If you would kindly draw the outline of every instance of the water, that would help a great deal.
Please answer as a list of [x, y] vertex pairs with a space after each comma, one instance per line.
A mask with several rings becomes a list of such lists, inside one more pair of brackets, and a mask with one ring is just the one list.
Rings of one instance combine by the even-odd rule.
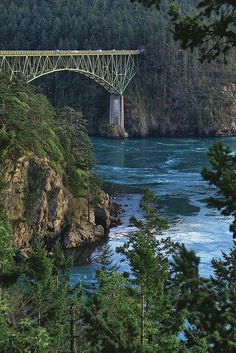
[[[185, 243], [188, 248], [194, 249], [201, 258], [200, 272], [204, 276], [208, 276], [211, 272], [211, 257], [221, 257], [221, 251], [228, 251], [232, 245], [232, 236], [229, 230], [230, 218], [221, 216], [217, 210], [207, 207], [205, 199], [215, 192], [202, 178], [200, 173], [203, 167], [208, 165], [207, 150], [216, 139], [205, 138], [201, 139], [190, 138], [184, 139], [164, 138], [144, 139], [111, 140], [94, 137], [93, 142], [98, 162], [98, 171], [104, 180], [115, 184], [118, 190], [117, 201], [121, 203], [125, 211], [122, 215], [123, 224], [111, 230], [109, 242], [112, 250], [124, 243], [130, 230], [128, 223], [129, 217], [133, 214], [138, 215], [138, 206], [142, 191], [145, 187], [149, 187], [159, 195], [162, 213], [169, 220], [170, 226], [168, 234], [174, 240]], [[87, 283], [94, 280], [96, 263], [93, 259], [91, 264], [79, 267], [74, 267], [72, 271], [72, 282], [81, 280]], [[223, 140], [236, 152], [236, 138], [227, 138]], [[119, 262], [121, 257], [115, 253], [114, 261]], [[98, 248], [94, 253], [93, 258], [102, 250]], [[122, 269], [127, 269], [127, 265], [122, 262]]]

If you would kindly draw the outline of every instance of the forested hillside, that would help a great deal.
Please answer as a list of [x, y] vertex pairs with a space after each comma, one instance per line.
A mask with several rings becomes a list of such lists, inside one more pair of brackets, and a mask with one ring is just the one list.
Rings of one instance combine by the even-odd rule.
[[[138, 74], [126, 91], [126, 128], [131, 136], [162, 135], [230, 135], [236, 132], [235, 119], [236, 115], [235, 88], [235, 77], [232, 67], [218, 64], [207, 64], [203, 66], [199, 63], [197, 52], [191, 53], [180, 49], [172, 37], [167, 11], [168, 0], [163, 4], [161, 10], [143, 8], [140, 4], [132, 3], [128, 0], [53, 0], [42, 1], [36, 0], [12, 0], [11, 2], [3, 1], [0, 5], [0, 49], [128, 49], [145, 48], [145, 58], [141, 60]], [[34, 82], [42, 87], [44, 91], [56, 106], [70, 105], [83, 111], [89, 122], [90, 132], [94, 134], [102, 130], [102, 125], [108, 122], [109, 95], [106, 91], [91, 80], [75, 73], [64, 72], [50, 75]], [[179, 0], [182, 12], [187, 11], [195, 4], [195, 0]]]

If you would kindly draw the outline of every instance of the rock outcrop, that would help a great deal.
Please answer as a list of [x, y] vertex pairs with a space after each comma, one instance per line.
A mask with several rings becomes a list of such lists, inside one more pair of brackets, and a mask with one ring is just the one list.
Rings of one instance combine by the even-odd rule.
[[6, 210], [8, 218], [12, 225], [15, 245], [18, 249], [29, 249], [35, 240], [42, 237], [49, 244], [54, 238], [59, 238], [66, 248], [73, 248], [88, 243], [95, 242], [105, 236], [110, 226], [114, 224], [111, 213], [115, 206], [111, 206], [109, 196], [101, 190], [97, 196], [99, 202], [94, 206], [88, 206], [87, 200], [83, 198], [74, 198], [64, 183], [64, 178], [51, 167], [50, 162], [47, 158], [39, 158], [32, 154], [29, 154], [17, 160], [14, 164], [9, 161], [3, 166], [6, 184], [3, 194]]
[[113, 125], [107, 124], [101, 124], [103, 125], [99, 126], [98, 133], [100, 136], [108, 138], [122, 139], [127, 138], [129, 137], [128, 133], [125, 130], [125, 129], [116, 124], [111, 124]]

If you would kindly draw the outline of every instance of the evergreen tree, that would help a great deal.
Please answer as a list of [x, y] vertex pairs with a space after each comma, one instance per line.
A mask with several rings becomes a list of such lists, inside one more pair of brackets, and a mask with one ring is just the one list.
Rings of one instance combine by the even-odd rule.
[[[186, 310], [188, 323], [185, 329], [185, 339], [184, 344], [190, 352], [195, 350], [204, 349], [207, 344], [207, 352], [218, 353], [232, 353], [236, 350], [235, 341], [235, 332], [236, 314], [235, 310], [236, 288], [236, 282], [235, 241], [232, 249], [229, 254], [223, 253], [223, 258], [219, 260], [212, 259], [213, 276], [207, 279], [201, 278], [198, 273], [199, 259], [192, 251], [187, 250], [184, 246], [180, 246], [177, 252], [173, 257], [174, 276], [176, 283], [180, 288], [181, 294], [178, 298], [178, 308], [181, 310]], [[234, 215], [234, 198], [235, 188], [234, 184], [235, 172], [235, 156], [231, 154], [230, 149], [224, 146], [222, 142], [217, 142], [209, 149], [209, 155], [212, 169], [204, 168], [202, 173], [204, 178], [216, 187], [217, 195], [208, 200], [210, 205], [219, 209], [223, 214], [230, 215]], [[230, 227], [235, 239], [235, 219]]]
[[101, 285], [97, 291], [91, 296], [88, 299], [82, 313], [84, 328], [84, 332], [86, 339], [86, 343], [85, 347], [88, 352], [94, 352], [108, 353], [112, 352], [117, 353], [134, 353], [143, 352], [141, 345], [138, 339], [138, 332], [139, 328], [138, 326], [139, 308], [135, 296], [131, 295], [133, 290], [127, 280], [124, 276], [114, 271], [107, 276], [107, 272], [99, 273], [99, 277]]
[[69, 299], [68, 295], [69, 289], [69, 273], [70, 261], [64, 257], [58, 243], [55, 244], [52, 250], [52, 255], [50, 255], [42, 242], [37, 242], [34, 246], [33, 252], [28, 261], [27, 260], [28, 272], [24, 282], [25, 294], [27, 305], [25, 309], [30, 318], [38, 323], [38, 326], [45, 328], [51, 339], [51, 344], [55, 349], [61, 347], [67, 347], [66, 338], [69, 338]]
[[174, 25], [174, 35], [175, 39], [180, 40], [183, 48], [193, 48], [198, 47], [201, 52], [201, 59], [202, 61], [206, 60], [211, 61], [216, 58], [223, 55], [229, 54], [230, 49], [235, 48], [236, 46], [235, 17], [236, 5], [234, 0], [199, 0], [197, 6], [197, 14], [188, 14], [184, 16], [181, 16], [181, 12], [176, 5], [176, 3], [172, 6], [170, 11]]
[[1, 247], [2, 254], [1, 258], [0, 281], [0, 351], [3, 353], [13, 352], [11, 353], [26, 353], [30, 351], [44, 352], [48, 352], [51, 340], [46, 329], [37, 325], [30, 317], [25, 316], [25, 312], [20, 312], [24, 307], [25, 303], [22, 301], [24, 297], [21, 292], [16, 282], [22, 272], [23, 266], [20, 264], [20, 269], [16, 269], [14, 258], [15, 253], [13, 248], [12, 239], [12, 234], [10, 231], [10, 227], [6, 225], [6, 222], [1, 221], [0, 231]]
[[211, 165], [211, 169], [207, 168], [203, 168], [202, 174], [203, 178], [216, 187], [217, 195], [208, 199], [209, 205], [213, 206], [220, 210], [222, 214], [227, 216], [231, 215], [235, 218], [230, 228], [233, 234], [234, 239], [236, 236], [236, 170], [236, 156], [233, 155], [229, 147], [224, 146], [223, 142], [217, 142], [208, 150], [209, 158]]
[[12, 233], [10, 232], [9, 225], [7, 226], [3, 220], [0, 220], [0, 272], [1, 274], [11, 269], [13, 265], [15, 252], [12, 246]]
[[216, 353], [233, 353], [236, 347], [235, 334], [236, 315], [235, 308], [236, 293], [235, 288], [235, 247], [229, 255], [223, 254], [223, 259], [219, 260], [212, 260], [212, 266], [215, 274], [209, 279], [198, 279], [198, 285], [192, 290], [185, 288], [184, 298], [180, 297], [181, 301], [187, 303], [188, 315], [187, 313], [188, 324], [185, 330], [186, 339], [184, 343], [190, 350], [201, 342], [207, 342], [207, 352]]
[[144, 350], [152, 352], [179, 352], [180, 346], [177, 336], [183, 325], [183, 318], [182, 313], [177, 311], [175, 298], [177, 294], [176, 289], [170, 286], [170, 270], [167, 255], [173, 252], [175, 247], [169, 240], [156, 239], [157, 236], [161, 237], [161, 232], [167, 228], [167, 222], [159, 216], [157, 207], [158, 199], [155, 194], [148, 190], [145, 190], [140, 206], [145, 218], [144, 222], [133, 217], [131, 221], [138, 229], [138, 233], [131, 236], [128, 242], [120, 250], [126, 257], [130, 265], [131, 273], [131, 283], [135, 286], [139, 300], [140, 310], [140, 342]]
[[[201, 52], [201, 59], [203, 62], [207, 58], [209, 62], [223, 54], [228, 54], [229, 50], [236, 47], [235, 17], [236, 5], [234, 0], [198, 0], [196, 4], [196, 11], [183, 15], [183, 2], [171, 1], [170, 13], [174, 27], [174, 38], [181, 41], [182, 49], [199, 47]], [[131, 0], [132, 2], [137, 1], [147, 6], [157, 5], [155, 6], [160, 10], [160, 4], [165, 2], [161, 0]]]

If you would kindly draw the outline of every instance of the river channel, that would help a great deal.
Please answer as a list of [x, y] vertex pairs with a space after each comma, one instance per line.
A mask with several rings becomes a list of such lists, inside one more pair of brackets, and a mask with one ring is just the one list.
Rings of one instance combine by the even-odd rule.
[[[92, 138], [98, 166], [97, 171], [105, 182], [112, 184], [111, 190], [115, 190], [116, 201], [120, 203], [124, 211], [121, 216], [123, 224], [111, 230], [109, 236], [109, 244], [114, 253], [113, 258], [115, 263], [120, 263], [121, 270], [128, 270], [127, 264], [121, 261], [120, 255], [115, 253], [115, 249], [126, 241], [131, 229], [128, 225], [130, 215], [139, 216], [138, 206], [144, 188], [148, 187], [157, 193], [160, 199], [161, 215], [169, 220], [168, 235], [175, 241], [183, 242], [187, 247], [196, 251], [197, 255], [201, 257], [200, 274], [208, 277], [211, 273], [211, 259], [220, 257], [222, 251], [228, 252], [232, 244], [232, 236], [229, 230], [230, 219], [220, 215], [218, 211], [206, 205], [206, 199], [216, 191], [203, 180], [200, 173], [203, 166], [208, 166], [207, 149], [218, 139], [206, 138], [184, 138], [180, 139], [170, 138], [135, 139], [120, 140]], [[103, 247], [98, 245], [87, 265], [72, 267], [71, 276], [72, 283], [82, 282], [88, 284], [95, 281], [95, 272], [97, 265], [96, 259]], [[236, 137], [223, 139], [236, 154]]]

